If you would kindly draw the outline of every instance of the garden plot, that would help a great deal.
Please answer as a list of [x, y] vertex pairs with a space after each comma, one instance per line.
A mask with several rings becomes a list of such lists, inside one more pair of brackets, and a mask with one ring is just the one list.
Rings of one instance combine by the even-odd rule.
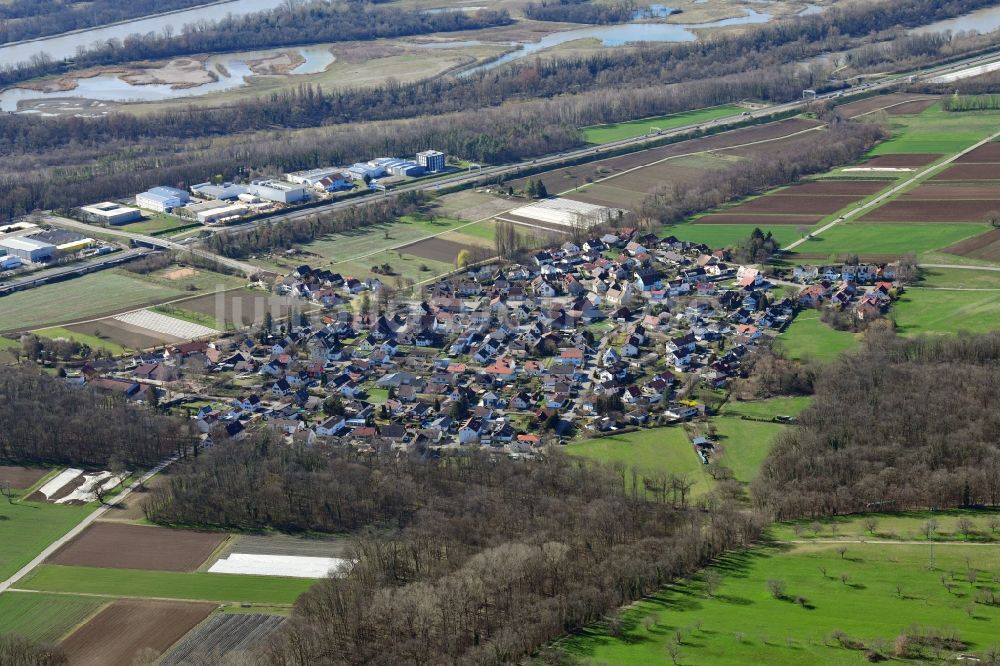
[[218, 335], [220, 331], [209, 327], [173, 317], [149, 310], [144, 309], [117, 315], [113, 318], [118, 321], [162, 334], [184, 339], [193, 339]]
[[58, 495], [60, 491], [83, 474], [83, 470], [73, 468], [69, 468], [62, 471], [39, 488], [36, 494], [40, 495], [42, 500], [50, 500]]
[[323, 578], [333, 574], [337, 574], [351, 565], [351, 560], [343, 558], [241, 553], [232, 553], [226, 557], [219, 559], [208, 569], [209, 573], [277, 576], [299, 578]]
[[72, 666], [105, 666], [111, 664], [135, 664], [141, 653], [149, 651], [159, 655], [207, 617], [215, 608], [215, 604], [160, 601], [130, 600], [118, 600], [109, 605], [67, 637], [60, 645]]
[[59, 549], [47, 560], [46, 564], [166, 571], [195, 571], [226, 539], [228, 535], [224, 533], [174, 529], [117, 523], [96, 522]]
[[221, 613], [213, 616], [190, 632], [174, 645], [158, 664], [162, 666], [180, 666], [188, 664], [218, 663], [228, 655], [250, 650], [278, 628], [284, 620], [283, 616], [249, 613], [231, 614]]

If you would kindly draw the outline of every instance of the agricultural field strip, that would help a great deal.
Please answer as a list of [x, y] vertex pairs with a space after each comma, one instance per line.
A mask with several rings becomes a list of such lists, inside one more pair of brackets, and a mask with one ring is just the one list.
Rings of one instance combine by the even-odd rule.
[[220, 333], [217, 329], [187, 321], [147, 309], [141, 309], [116, 315], [112, 319], [159, 333], [185, 339], [191, 339], [209, 336], [214, 336]]
[[[847, 212], [809, 235], [816, 236], [849, 219], [878, 206], [921, 180], [951, 164], [964, 155], [994, 140], [1000, 135], [1000, 130], [940, 162], [931, 165], [916, 173], [890, 189], [852, 210]], [[788, 252], [806, 242], [807, 238], [802, 238], [784, 247], [783, 251]]]
[[160, 463], [145, 474], [133, 485], [125, 489], [106, 504], [86, 516], [83, 520], [61, 537], [52, 543], [27, 564], [7, 579], [0, 583], [0, 595], [30, 573], [44, 561], [72, 539], [81, 533], [91, 524], [112, 508], [131, 494], [133, 488], [142, 484], [179, 459], [175, 456]]
[[[591, 182], [587, 185], [598, 184], [632, 172], [682, 157], [689, 157], [709, 153], [721, 152], [784, 140], [796, 136], [823, 129], [822, 125], [790, 133], [786, 135], [739, 144], [722, 148], [707, 149], [698, 151], [665, 157], [646, 164], [636, 166]], [[852, 119], [899, 105], [909, 103], [916, 100], [906, 100], [868, 111], [849, 117]], [[572, 188], [558, 193], [560, 195], [571, 194], [576, 188]]]
[[[36, 329], [31, 329], [37, 331], [56, 326], [64, 328], [102, 321], [102, 320], [113, 319], [118, 313], [106, 313], [102, 315], [86, 319], [68, 322], [61, 322], [54, 325], [49, 325]], [[206, 294], [200, 294], [196, 295], [187, 295], [174, 299], [157, 303], [156, 306], [173, 305], [201, 298]], [[234, 287], [225, 289], [222, 293], [241, 290], [245, 287]], [[134, 310], [133, 307], [125, 312], [130, 312]]]

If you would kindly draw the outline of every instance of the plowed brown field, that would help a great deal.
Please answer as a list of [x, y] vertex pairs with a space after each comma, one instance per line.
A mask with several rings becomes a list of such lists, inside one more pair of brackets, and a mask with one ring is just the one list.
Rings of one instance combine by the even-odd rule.
[[932, 177], [932, 180], [939, 181], [964, 181], [987, 180], [996, 180], [1000, 179], [1000, 163], [963, 163], [959, 164], [954, 164]]
[[50, 564], [169, 571], [195, 571], [227, 537], [226, 533], [193, 531], [125, 524], [96, 522], [55, 552], [46, 562]]
[[846, 180], [819, 180], [795, 185], [779, 192], [780, 195], [788, 196], [799, 195], [817, 195], [821, 196], [842, 195], [869, 196], [889, 186], [891, 182], [876, 180], [860, 180], [856, 181]]
[[959, 183], [954, 184], [938, 182], [922, 185], [906, 193], [902, 198], [920, 200], [959, 200], [966, 199], [987, 200], [991, 199], [1000, 200], [1000, 183], [993, 185], [966, 185]]
[[873, 157], [859, 165], [861, 167], [866, 167], [905, 168], [918, 168], [926, 165], [939, 159], [942, 156], [938, 154], [894, 154], [890, 155], [882, 155]]
[[959, 157], [955, 162], [966, 163], [983, 163], [1000, 162], [1000, 142], [990, 142], [979, 147], [974, 150]]
[[885, 109], [888, 115], [915, 115], [924, 111], [936, 103], [939, 99], [925, 99], [902, 103]]
[[710, 214], [695, 220], [695, 224], [720, 224], [773, 225], [777, 224], [786, 225], [811, 225], [820, 221], [823, 216], [817, 215], [784, 215], [720, 214]]
[[833, 213], [859, 200], [856, 196], [845, 196], [835, 195], [806, 197], [802, 196], [783, 196], [778, 193], [757, 198], [721, 212], [729, 213], [766, 214], [817, 214], [825, 216]]
[[13, 489], [23, 490], [29, 488], [37, 481], [43, 477], [49, 470], [42, 468], [0, 465], [0, 485], [6, 485]]
[[1000, 229], [995, 229], [983, 234], [962, 241], [954, 245], [944, 248], [944, 252], [951, 254], [988, 261], [1000, 261]]
[[130, 600], [119, 600], [112, 603], [62, 641], [60, 647], [66, 653], [70, 666], [101, 666], [133, 664], [140, 651], [151, 650], [158, 654], [162, 653], [208, 616], [216, 608], [212, 604], [160, 601]]
[[861, 222], [963, 222], [978, 223], [983, 222], [988, 212], [1000, 210], [1000, 201], [982, 200], [958, 200], [940, 201], [901, 199], [889, 203], [864, 216]]

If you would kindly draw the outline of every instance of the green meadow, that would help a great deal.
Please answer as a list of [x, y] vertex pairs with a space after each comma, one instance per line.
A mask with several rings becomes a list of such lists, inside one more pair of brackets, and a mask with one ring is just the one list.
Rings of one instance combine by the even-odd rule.
[[0, 580], [6, 579], [25, 565], [49, 545], [68, 531], [95, 509], [94, 505], [74, 506], [58, 505], [46, 502], [31, 502], [23, 501], [11, 503], [4, 499], [0, 504]]
[[788, 328], [779, 335], [776, 341], [777, 347], [790, 358], [799, 360], [812, 359], [824, 362], [832, 361], [843, 352], [853, 349], [858, 345], [858, 336], [848, 331], [838, 331], [822, 322], [819, 311], [808, 310], [798, 314]]
[[905, 335], [916, 335], [924, 333], [956, 333], [962, 331], [977, 333], [985, 332], [1000, 328], [1000, 291], [972, 291], [920, 288], [908, 288], [893, 306], [890, 315], [895, 319], [898, 331]]
[[92, 615], [108, 600], [99, 597], [8, 591], [0, 595], [0, 634], [16, 634], [37, 641], [52, 643], [56, 642]]
[[18, 584], [18, 589], [125, 597], [161, 598], [254, 603], [291, 604], [316, 581], [310, 579], [270, 576], [219, 574], [202, 572], [189, 573], [54, 565], [41, 565]]
[[[973, 603], [980, 590], [1000, 591], [993, 577], [1000, 573], [1000, 559], [995, 548], [952, 543], [935, 546], [931, 560], [929, 546], [897, 543], [800, 543], [778, 542], [725, 556], [695, 578], [667, 587], [657, 594], [624, 610], [619, 631], [607, 624], [595, 625], [559, 643], [564, 650], [590, 664], [625, 665], [693, 664], [718, 665], [865, 664], [864, 649], [873, 650], [891, 659], [899, 633], [915, 626], [930, 629], [951, 628], [965, 644], [964, 651], [982, 651], [1000, 642], [1000, 607]], [[927, 649], [923, 657], [914, 656], [910, 661], [942, 663]]]
[[584, 128], [581, 131], [586, 141], [593, 144], [601, 144], [646, 135], [654, 127], [664, 130], [695, 124], [707, 122], [718, 118], [740, 114], [744, 109], [740, 107], [729, 105], [720, 106], [680, 113], [620, 123], [601, 125]]

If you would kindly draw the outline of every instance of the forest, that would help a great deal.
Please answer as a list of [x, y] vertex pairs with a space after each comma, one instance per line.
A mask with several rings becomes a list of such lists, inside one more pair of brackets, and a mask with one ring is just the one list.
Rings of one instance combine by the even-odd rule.
[[194, 440], [187, 421], [167, 417], [126, 402], [123, 397], [101, 395], [90, 390], [73, 386], [32, 366], [0, 368], [0, 456], [0, 460], [105, 467], [113, 458], [124, 464], [153, 465], [169, 454], [185, 451]]
[[800, 427], [786, 429], [778, 438], [751, 490], [755, 507], [779, 519], [833, 515], [869, 511], [898, 511], [1000, 504], [1000, 414], [994, 405], [1000, 388], [1000, 331], [981, 335], [937, 336], [908, 339], [896, 337], [888, 321], [868, 328], [862, 350], [844, 355], [818, 375], [812, 404], [799, 417]]
[[0, 4], [0, 44], [43, 37], [169, 11], [205, 4], [205, 0], [131, 0], [126, 3], [119, 0], [91, 0], [86, 2], [74, 0], [12, 0]]
[[297, 664], [512, 663], [562, 634], [596, 620], [669, 581], [692, 572], [726, 549], [748, 544], [759, 536], [760, 526], [753, 517], [720, 499], [709, 511], [692, 507], [684, 482], [653, 489], [651, 502], [641, 496], [650, 489], [621, 471], [554, 453], [539, 460], [515, 460], [479, 452], [435, 458], [415, 452], [407, 457], [381, 446], [372, 454], [353, 453], [341, 448], [290, 449], [261, 435], [249, 441], [221, 444], [171, 475], [169, 487], [155, 492], [145, 507], [150, 519], [167, 523], [334, 531], [355, 530], [353, 558], [358, 562], [345, 577], [322, 579], [298, 601], [293, 615], [269, 645], [257, 651], [261, 664]]

